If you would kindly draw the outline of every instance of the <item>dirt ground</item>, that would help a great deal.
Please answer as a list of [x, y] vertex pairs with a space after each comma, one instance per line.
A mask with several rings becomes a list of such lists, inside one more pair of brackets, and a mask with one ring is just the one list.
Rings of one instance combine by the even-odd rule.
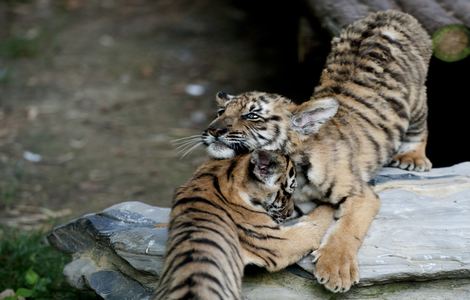
[[[118, 202], [136, 200], [155, 205], [168, 206], [175, 188], [185, 181], [206, 156], [201, 148], [182, 159], [170, 141], [199, 133], [215, 115], [214, 96], [219, 89], [234, 93], [255, 89], [281, 93], [297, 101], [307, 99], [313, 88], [328, 50], [329, 36], [314, 31], [317, 50], [307, 63], [298, 64], [297, 34], [298, 18], [302, 8], [282, 1], [211, 0], [94, 0], [0, 0], [0, 219], [4, 223], [27, 226], [47, 222], [52, 217], [70, 218], [102, 209]], [[432, 59], [428, 83], [430, 115], [430, 136], [428, 153], [435, 166], [446, 166], [469, 159], [470, 148], [448, 134], [458, 128], [468, 128], [467, 113], [463, 99], [468, 78], [457, 74], [467, 74], [470, 63], [468, 57], [463, 63], [448, 64]]]
[[[206, 156], [201, 149], [182, 159], [170, 142], [174, 139], [200, 133], [215, 113], [214, 96], [217, 91], [239, 92], [252, 89], [264, 89], [275, 84], [284, 62], [275, 63], [277, 52], [269, 47], [273, 42], [268, 42], [261, 48], [252, 27], [252, 18], [244, 7], [229, 1], [146, 0], [118, 1], [92, 1], [78, 0], [58, 1], [37, 0], [17, 3], [10, 9], [8, 23], [10, 34], [2, 39], [0, 45], [0, 216], [11, 224], [34, 222], [44, 218], [33, 214], [40, 211], [47, 216], [63, 216], [67, 218], [102, 209], [118, 202], [136, 200], [155, 205], [169, 206], [174, 188], [185, 181]], [[31, 220], [23, 219], [29, 212]]]

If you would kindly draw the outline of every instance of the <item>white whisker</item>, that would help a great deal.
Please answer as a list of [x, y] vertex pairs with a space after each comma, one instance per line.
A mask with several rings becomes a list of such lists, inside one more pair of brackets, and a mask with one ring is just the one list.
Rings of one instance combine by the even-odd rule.
[[193, 151], [198, 147], [204, 143], [201, 142], [199, 143], [198, 143], [194, 145], [185, 152], [181, 157], [182, 158], [183, 158], [189, 154], [189, 153]]
[[178, 145], [186, 143], [192, 141], [199, 141], [203, 138], [202, 137], [201, 135], [196, 135], [188, 137], [172, 140], [169, 142], [174, 145]]
[[199, 140], [195, 140], [187, 141], [183, 143], [181, 143], [177, 145], [175, 143], [174, 147], [175, 145], [177, 150], [178, 149], [184, 147], [188, 145], [190, 145], [201, 142], [201, 140], [197, 139]]
[[197, 137], [199, 137], [202, 135], [198, 134], [196, 135], [194, 135], [180, 138], [174, 139], [171, 141], [174, 142], [182, 140], [185, 140]]
[[202, 145], [202, 142], [197, 142], [189, 144], [176, 148], [178, 154], [180, 154], [184, 152], [188, 149], [192, 148], [195, 145], [201, 143]]

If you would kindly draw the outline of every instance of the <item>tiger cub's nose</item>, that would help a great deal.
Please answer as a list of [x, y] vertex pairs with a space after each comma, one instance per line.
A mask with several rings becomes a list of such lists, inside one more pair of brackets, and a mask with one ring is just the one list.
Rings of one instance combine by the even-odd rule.
[[228, 132], [228, 129], [226, 128], [217, 128], [211, 127], [207, 130], [209, 134], [215, 137], [219, 137]]

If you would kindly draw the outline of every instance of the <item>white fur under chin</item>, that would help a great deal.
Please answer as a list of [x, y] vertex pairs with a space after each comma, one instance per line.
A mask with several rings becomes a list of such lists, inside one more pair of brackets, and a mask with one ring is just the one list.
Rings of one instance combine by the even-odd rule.
[[217, 143], [212, 143], [207, 147], [207, 151], [209, 155], [213, 158], [220, 159], [226, 159], [233, 158], [236, 154], [234, 150], [224, 145]]

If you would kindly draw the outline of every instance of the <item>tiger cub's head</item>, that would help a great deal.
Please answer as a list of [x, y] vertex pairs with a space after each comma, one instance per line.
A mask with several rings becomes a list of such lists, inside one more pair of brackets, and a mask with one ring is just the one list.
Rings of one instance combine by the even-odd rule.
[[295, 166], [291, 160], [287, 156], [278, 152], [257, 150], [249, 155], [248, 168], [248, 176], [244, 176], [244, 194], [248, 196], [251, 204], [256, 206], [260, 204], [266, 211], [276, 222], [280, 223], [293, 216], [295, 208], [292, 196], [297, 185]]
[[307, 136], [318, 131], [323, 124], [337, 113], [338, 103], [335, 99], [327, 98], [309, 101], [299, 106], [293, 103], [288, 99], [279, 95], [261, 92], [247, 92], [234, 96], [220, 91], [216, 96], [218, 107], [218, 115], [209, 125], [202, 135], [202, 140], [208, 152], [211, 157], [221, 159], [230, 158], [238, 154], [244, 153], [259, 149], [280, 151], [284, 153], [291, 153], [293, 135], [298, 134]]

